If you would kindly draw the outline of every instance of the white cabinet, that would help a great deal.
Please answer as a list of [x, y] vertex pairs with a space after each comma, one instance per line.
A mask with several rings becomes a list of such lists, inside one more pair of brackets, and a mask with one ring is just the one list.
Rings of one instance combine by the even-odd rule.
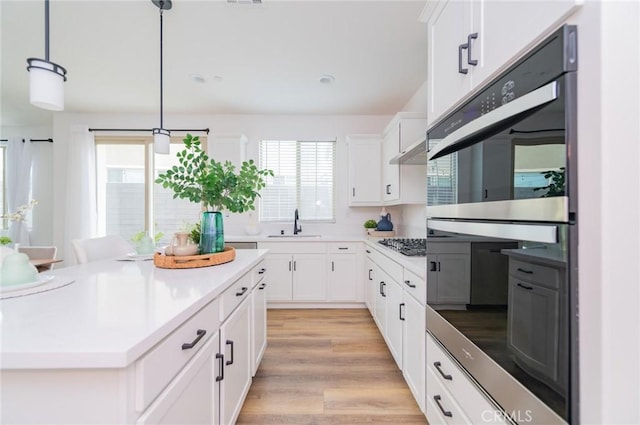
[[402, 348], [402, 367], [403, 375], [419, 406], [424, 412], [425, 376], [425, 340], [426, 318], [425, 306], [408, 293], [405, 287], [403, 298], [403, 325]]
[[368, 249], [366, 249], [367, 254], [365, 258], [365, 270], [364, 268], [365, 276], [365, 302], [368, 309], [373, 318], [375, 316], [376, 292], [377, 284], [374, 265], [373, 261], [370, 256], [371, 251]]
[[265, 268], [269, 270], [270, 281], [267, 290], [267, 300], [272, 301], [291, 300], [293, 296], [292, 285], [292, 258], [291, 254], [271, 253], [264, 259]]
[[209, 142], [209, 148], [208, 152], [209, 156], [219, 162], [229, 161], [239, 169], [246, 156], [246, 147], [248, 140], [245, 135], [214, 135]]
[[329, 254], [327, 259], [330, 266], [328, 274], [327, 299], [330, 301], [358, 301], [358, 284], [357, 261], [357, 254], [351, 253], [349, 254]]
[[470, 304], [470, 243], [456, 243], [442, 242], [442, 243], [430, 243], [430, 251], [427, 255], [427, 283], [428, 299], [435, 300], [432, 304], [443, 304], [447, 305], [458, 304]]
[[382, 153], [382, 198], [385, 204], [424, 204], [426, 197], [426, 167], [422, 166], [390, 164], [389, 161], [405, 148], [417, 141], [417, 139], [426, 137], [427, 119], [418, 114], [404, 112], [396, 115], [385, 129]]
[[385, 280], [388, 280], [386, 273], [376, 264], [374, 266], [376, 279], [375, 300], [375, 314], [374, 319], [383, 337], [386, 333], [387, 313], [387, 287], [389, 283]]
[[475, 385], [457, 365], [446, 350], [439, 345], [430, 333], [426, 333], [426, 356], [427, 360], [425, 413], [430, 423], [462, 425], [466, 424], [470, 425], [481, 424], [506, 424], [505, 414], [483, 395], [482, 391]]
[[403, 367], [402, 360], [403, 338], [403, 325], [405, 310], [404, 312], [403, 291], [399, 284], [393, 279], [387, 276], [385, 290], [387, 296], [386, 315], [387, 313], [385, 338], [391, 353], [401, 371]]
[[220, 349], [223, 356], [223, 370], [220, 381], [220, 421], [224, 424], [230, 424], [234, 423], [240, 411], [246, 395], [250, 387], [252, 375], [250, 341], [250, 303], [245, 300], [236, 309], [225, 321], [220, 328]]
[[381, 204], [381, 146], [382, 140], [379, 135], [352, 135], [347, 137], [348, 149], [349, 170], [348, 201], [349, 206], [376, 206]]
[[219, 344], [219, 336], [217, 332], [206, 343], [153, 403], [137, 421], [138, 425], [183, 424], [211, 424], [218, 421], [219, 404], [218, 399], [218, 385], [211, 385], [218, 372], [213, 370], [220, 364], [215, 357]]
[[[479, 2], [446, 0], [442, 0], [430, 5], [427, 18], [428, 34], [428, 55], [429, 71], [427, 75], [429, 96], [428, 109], [429, 121], [433, 122], [476, 87], [519, 57], [564, 21], [576, 8], [580, 0], [556, 0], [509, 2], [491, 0]], [[501, 99], [494, 99], [500, 106]]]
[[267, 346], [267, 322], [266, 299], [266, 288], [268, 284], [267, 274], [267, 270], [263, 262], [254, 269], [254, 284], [251, 296], [251, 332], [252, 376], [255, 376], [257, 370]]
[[272, 301], [324, 301], [326, 297], [326, 254], [305, 253], [292, 255], [275, 253], [268, 255], [264, 266], [269, 269], [270, 277], [270, 284], [267, 288], [267, 300]]

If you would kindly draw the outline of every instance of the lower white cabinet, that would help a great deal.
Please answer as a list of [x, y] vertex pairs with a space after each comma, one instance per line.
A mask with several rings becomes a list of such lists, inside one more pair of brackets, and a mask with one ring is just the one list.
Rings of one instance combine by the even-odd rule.
[[387, 285], [385, 287], [387, 296], [386, 314], [387, 315], [386, 324], [385, 338], [392, 355], [398, 366], [402, 371], [403, 365], [402, 360], [403, 338], [404, 305], [403, 298], [403, 290], [396, 281], [387, 275], [386, 281]]
[[267, 293], [267, 300], [272, 301], [324, 301], [326, 297], [326, 255], [309, 253], [297, 254], [288, 254], [274, 253], [268, 255], [265, 261], [265, 267], [270, 270], [270, 283]]
[[[368, 254], [365, 259], [365, 302], [368, 309], [371, 315], [375, 317], [376, 294], [376, 290], [377, 286], [376, 279], [375, 270], [373, 261]], [[371, 253], [368, 249], [366, 253]]]
[[327, 301], [350, 301], [354, 302], [358, 301], [358, 289], [357, 280], [358, 276], [357, 269], [357, 254], [353, 253], [348, 253], [344, 254], [329, 254], [327, 258], [329, 268], [327, 286]]
[[219, 344], [219, 335], [217, 331], [206, 343], [137, 421], [138, 425], [183, 424], [211, 424], [218, 421], [219, 405], [218, 385], [211, 385], [218, 372], [220, 362], [216, 360]]
[[257, 282], [253, 288], [251, 298], [251, 324], [252, 328], [251, 332], [252, 338], [251, 344], [252, 362], [252, 376], [255, 376], [257, 370], [267, 346], [267, 335], [266, 290], [268, 283], [268, 279], [264, 278], [267, 269], [263, 267], [258, 267], [264, 271], [260, 275], [263, 277]]
[[403, 315], [404, 320], [402, 345], [402, 367], [403, 375], [419, 406], [424, 412], [425, 376], [425, 339], [426, 315], [425, 306], [405, 292], [403, 299], [404, 308]]
[[245, 299], [237, 308], [223, 323], [220, 329], [220, 350], [223, 356], [223, 368], [220, 381], [220, 420], [222, 424], [231, 424], [235, 422], [240, 411], [245, 397], [250, 387], [252, 375], [250, 348], [250, 303]]

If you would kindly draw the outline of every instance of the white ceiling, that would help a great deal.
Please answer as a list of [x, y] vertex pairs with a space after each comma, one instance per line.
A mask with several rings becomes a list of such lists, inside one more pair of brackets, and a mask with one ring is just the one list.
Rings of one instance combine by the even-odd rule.
[[[230, 4], [223, 0], [174, 0], [172, 9], [164, 12], [164, 113], [250, 114], [393, 114], [401, 109], [426, 79], [426, 26], [417, 20], [425, 1], [400, 1], [263, 0], [262, 5]], [[150, 0], [52, 0], [50, 7], [50, 60], [68, 69], [68, 80], [65, 84], [65, 112], [110, 112], [159, 113], [159, 37], [159, 11]], [[1, 26], [1, 104], [0, 118], [2, 125], [27, 125], [50, 119], [51, 115], [30, 105], [28, 99], [28, 74], [25, 61], [29, 57], [44, 58], [44, 0], [0, 0]], [[322, 74], [335, 75], [335, 82], [329, 85], [318, 82]], [[190, 74], [202, 75], [206, 83], [193, 83]]]

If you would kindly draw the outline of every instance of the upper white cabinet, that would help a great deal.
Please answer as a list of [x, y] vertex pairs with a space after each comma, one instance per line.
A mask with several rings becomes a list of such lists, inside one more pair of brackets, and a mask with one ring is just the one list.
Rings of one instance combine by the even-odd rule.
[[581, 0], [555, 0], [510, 2], [493, 0], [471, 1], [442, 0], [429, 3], [425, 10], [428, 28], [428, 58], [429, 68], [427, 76], [429, 93], [428, 110], [429, 121], [434, 122], [445, 112], [456, 104], [472, 90], [497, 72], [509, 65], [557, 27], [576, 9]]
[[384, 204], [421, 204], [425, 202], [426, 196], [426, 167], [420, 166], [391, 164], [388, 162], [407, 147], [414, 143], [420, 138], [426, 138], [427, 120], [420, 114], [403, 112], [396, 115], [385, 129], [382, 151], [382, 199]]
[[352, 135], [347, 137], [349, 162], [349, 172], [348, 199], [349, 206], [376, 206], [381, 204], [381, 169], [379, 165], [381, 162], [381, 146], [382, 140], [379, 135]]
[[209, 156], [219, 162], [224, 162], [228, 160], [238, 168], [239, 168], [246, 157], [246, 147], [248, 140], [245, 135], [214, 135], [209, 142], [208, 147], [209, 148], [208, 152]]

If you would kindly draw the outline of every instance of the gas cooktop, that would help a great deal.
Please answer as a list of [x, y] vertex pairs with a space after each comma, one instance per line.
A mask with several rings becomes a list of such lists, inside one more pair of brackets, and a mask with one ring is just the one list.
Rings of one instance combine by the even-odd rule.
[[390, 238], [388, 239], [383, 239], [377, 242], [388, 248], [407, 256], [426, 256], [426, 238]]

